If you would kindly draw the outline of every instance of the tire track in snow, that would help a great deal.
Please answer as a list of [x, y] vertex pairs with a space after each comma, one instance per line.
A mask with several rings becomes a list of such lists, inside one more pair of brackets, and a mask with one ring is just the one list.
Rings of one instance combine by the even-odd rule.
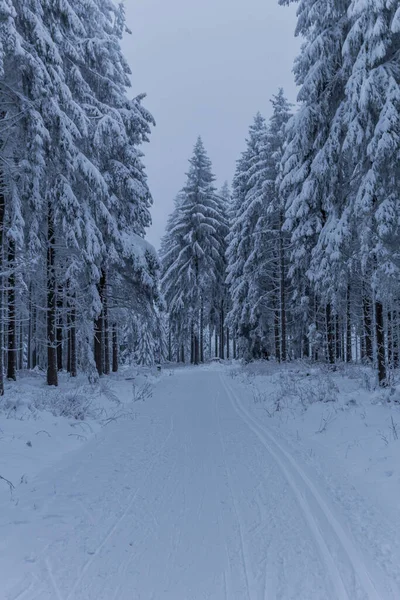
[[131, 495], [127, 505], [121, 514], [107, 533], [94, 552], [92, 556], [86, 563], [71, 590], [65, 600], [70, 600], [81, 582], [84, 576], [99, 554], [115, 532], [118, 527], [127, 515], [142, 488], [148, 480], [151, 472], [173, 433], [174, 427], [173, 419], [171, 417], [171, 427], [166, 439], [165, 440], [156, 455], [153, 459], [148, 469], [142, 485], [137, 488], [135, 492]]
[[[224, 376], [220, 375], [221, 381], [236, 412], [258, 438], [276, 462], [285, 476], [309, 524], [311, 530], [326, 562], [335, 591], [338, 600], [353, 600], [354, 594], [348, 593], [333, 556], [321, 532], [318, 522], [313, 513], [316, 507], [328, 524], [333, 533], [342, 546], [343, 551], [347, 557], [354, 573], [369, 600], [385, 600], [385, 596], [381, 595], [376, 588], [365, 566], [359, 556], [355, 547], [347, 535], [342, 526], [324, 500], [314, 484], [299, 466], [294, 459], [277, 441], [274, 436], [251, 415], [242, 404], [236, 393], [225, 380]], [[309, 502], [299, 488], [296, 479], [300, 481], [314, 501], [315, 506], [311, 507]]]

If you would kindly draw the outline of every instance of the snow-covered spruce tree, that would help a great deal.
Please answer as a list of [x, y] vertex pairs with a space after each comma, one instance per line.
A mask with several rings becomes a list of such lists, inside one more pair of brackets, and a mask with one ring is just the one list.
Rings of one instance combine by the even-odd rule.
[[258, 300], [261, 293], [259, 282], [255, 280], [253, 271], [250, 266], [257, 258], [255, 254], [255, 230], [265, 208], [262, 195], [263, 179], [260, 168], [261, 154], [265, 146], [265, 141], [267, 130], [265, 119], [258, 112], [250, 128], [247, 147], [238, 162], [233, 184], [231, 219], [231, 229], [228, 237], [227, 260], [227, 283], [229, 287], [232, 305], [227, 321], [237, 337], [239, 354], [247, 359], [260, 357], [266, 353], [267, 324], [265, 320], [265, 314]]
[[[297, 319], [303, 319], [305, 334], [308, 325], [319, 328], [317, 314], [322, 303], [326, 318], [325, 335], [328, 359], [333, 363], [334, 357], [332, 307], [336, 309], [336, 293], [347, 290], [347, 273], [343, 276], [339, 261], [332, 261], [334, 253], [343, 253], [341, 234], [346, 226], [346, 187], [344, 183], [346, 175], [341, 158], [342, 132], [336, 121], [337, 114], [342, 110], [346, 83], [346, 72], [342, 57], [342, 48], [350, 27], [347, 11], [351, 0], [299, 0], [297, 33], [305, 38], [301, 53], [295, 64], [296, 81], [301, 87], [299, 95], [300, 108], [289, 123], [288, 130], [289, 142], [283, 158], [283, 177], [281, 189], [286, 198], [286, 228], [291, 234], [292, 251], [290, 273], [295, 294], [294, 303], [299, 309]], [[280, 4], [289, 4], [290, 0], [280, 0]], [[304, 345], [304, 353], [307, 354], [308, 341]]]
[[262, 302], [273, 308], [274, 318], [274, 338], [275, 356], [278, 361], [285, 361], [288, 355], [288, 344], [287, 335], [289, 310], [287, 305], [288, 283], [287, 271], [289, 258], [289, 235], [283, 230], [285, 209], [284, 202], [280, 189], [281, 177], [281, 164], [286, 142], [286, 126], [291, 116], [291, 106], [284, 94], [284, 89], [280, 89], [277, 95], [272, 98], [273, 114], [269, 121], [264, 143], [261, 153], [261, 159], [258, 166], [259, 176], [262, 181], [262, 189], [255, 194], [261, 194], [264, 210], [257, 224], [254, 239], [254, 273], [259, 282]]
[[[358, 234], [358, 257], [364, 280], [364, 305], [374, 302], [376, 352], [380, 385], [385, 385], [387, 381], [387, 363], [386, 348], [393, 353], [392, 317], [393, 305], [399, 303], [399, 244], [400, 240], [399, 219], [399, 195], [400, 175], [398, 167], [400, 155], [400, 81], [399, 64], [400, 42], [400, 14], [398, 3], [393, 1], [379, 2], [352, 0], [348, 12], [351, 25], [343, 49], [343, 58], [349, 75], [346, 87], [346, 98], [341, 116], [341, 124], [346, 133], [343, 145], [343, 159], [351, 166], [351, 177], [349, 193], [350, 214]], [[367, 330], [369, 317], [364, 314]], [[386, 341], [384, 334], [386, 321]]]
[[162, 288], [166, 301], [172, 329], [178, 336], [183, 346], [185, 338], [190, 337], [191, 362], [198, 364], [204, 355], [203, 342], [204, 327], [209, 321], [210, 314], [213, 302], [220, 302], [220, 296], [217, 292], [221, 283], [224, 261], [224, 239], [227, 233], [227, 224], [221, 200], [216, 193], [211, 162], [207, 155], [200, 137], [196, 143], [187, 176], [186, 184], [179, 196], [162, 246]]
[[[49, 384], [57, 385], [57, 370], [65, 365], [73, 376], [79, 366], [93, 372], [94, 364], [90, 340], [93, 336], [93, 318], [99, 315], [104, 319], [106, 334], [110, 332], [110, 302], [106, 296], [100, 301], [97, 285], [106, 277], [105, 290], [116, 289], [113, 277], [119, 276], [137, 284], [135, 308], [152, 315], [158, 292], [156, 260], [152, 249], [149, 260], [144, 260], [136, 238], [142, 239], [150, 221], [149, 208], [151, 201], [139, 146], [147, 139], [153, 119], [141, 104], [142, 97], [128, 101], [129, 70], [120, 50], [119, 42], [124, 26], [124, 11], [109, 1], [74, 1], [16, 0], [1, 3], [0, 58], [3, 70], [0, 91], [0, 101], [7, 106], [6, 114], [2, 115], [2, 199], [2, 230], [8, 265], [8, 336], [8, 372], [15, 377], [16, 355], [20, 365], [24, 364], [24, 347], [27, 366], [47, 367]], [[109, 335], [102, 335], [104, 368], [108, 371]], [[22, 311], [27, 317], [27, 327], [21, 320]], [[16, 348], [17, 338], [20, 346], [17, 357]]]

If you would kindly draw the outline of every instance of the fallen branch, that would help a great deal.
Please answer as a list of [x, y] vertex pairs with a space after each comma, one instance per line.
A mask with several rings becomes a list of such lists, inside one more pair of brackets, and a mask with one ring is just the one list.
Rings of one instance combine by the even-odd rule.
[[2, 480], [6, 482], [9, 485], [10, 491], [11, 494], [15, 487], [12, 483], [12, 482], [0, 475], [0, 480]]

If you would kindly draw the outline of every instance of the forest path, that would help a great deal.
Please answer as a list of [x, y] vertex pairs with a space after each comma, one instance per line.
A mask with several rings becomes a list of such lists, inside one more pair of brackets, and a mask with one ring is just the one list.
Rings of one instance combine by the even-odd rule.
[[36, 479], [12, 509], [0, 510], [0, 598], [8, 600], [221, 600], [388, 600], [396, 597], [383, 578], [369, 572], [362, 554], [347, 531], [342, 517], [335, 512], [325, 493], [288, 451], [285, 445], [247, 411], [234, 384], [222, 366], [176, 370], [172, 376], [164, 376], [156, 388], [153, 398], [139, 407], [136, 420], [116, 422], [107, 427], [91, 442]]

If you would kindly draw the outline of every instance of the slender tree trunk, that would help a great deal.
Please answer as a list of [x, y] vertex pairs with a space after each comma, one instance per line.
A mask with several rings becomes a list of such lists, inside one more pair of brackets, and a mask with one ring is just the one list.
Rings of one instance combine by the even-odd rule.
[[108, 375], [110, 372], [110, 345], [109, 326], [108, 305], [108, 301], [107, 278], [105, 274], [105, 280], [103, 301], [104, 327], [104, 374]]
[[224, 331], [225, 325], [224, 323], [225, 319], [225, 314], [224, 301], [221, 302], [220, 317], [220, 357], [223, 361], [225, 357], [225, 335]]
[[4, 300], [4, 248], [3, 250], [4, 242], [4, 233], [5, 211], [5, 195], [3, 174], [0, 166], [0, 397], [4, 395], [4, 350], [3, 352], [4, 344], [4, 306], [3, 308]]
[[392, 369], [393, 367], [393, 329], [392, 316], [392, 312], [389, 310], [387, 314], [387, 360], [389, 368]]
[[352, 361], [352, 338], [351, 315], [351, 294], [350, 285], [348, 285], [347, 291], [346, 314], [346, 362], [349, 363]]
[[194, 364], [195, 362], [195, 344], [194, 325], [192, 321], [191, 326], [191, 355], [190, 360], [191, 364]]
[[237, 344], [236, 335], [236, 331], [234, 331], [233, 334], [233, 357], [236, 361], [237, 355]]
[[22, 314], [20, 319], [19, 334], [19, 357], [18, 366], [19, 370], [23, 370], [24, 364], [24, 334], [23, 329]]
[[230, 357], [230, 331], [228, 326], [226, 329], [226, 346], [227, 350], [226, 352], [226, 356], [229, 361]]
[[393, 313], [393, 366], [396, 370], [399, 366], [399, 339], [398, 314], [397, 310], [394, 310]]
[[76, 332], [76, 295], [74, 294], [72, 298], [72, 303], [70, 319], [70, 376], [74, 378], [77, 377], [77, 355]]
[[335, 360], [335, 347], [334, 332], [333, 325], [332, 312], [331, 305], [328, 303], [326, 307], [326, 318], [327, 336], [327, 340], [328, 360], [330, 364], [334, 364]]
[[57, 293], [57, 327], [56, 331], [57, 345], [57, 365], [58, 371], [62, 371], [63, 367], [63, 314], [62, 316], [63, 308], [63, 290], [61, 286], [58, 286]]
[[336, 321], [335, 325], [336, 325], [335, 329], [336, 355], [336, 360], [339, 361], [340, 359], [340, 352], [341, 348], [340, 343], [340, 322], [339, 315], [336, 315]]
[[112, 369], [114, 373], [118, 372], [118, 337], [117, 324], [115, 323], [113, 324], [112, 333]]
[[278, 301], [276, 298], [275, 302], [274, 319], [274, 330], [275, 352], [276, 360], [279, 364], [281, 361], [281, 350], [280, 327], [280, 316], [278, 306]]
[[383, 307], [381, 302], [376, 302], [375, 305], [376, 334], [377, 354], [378, 372], [379, 385], [383, 387], [387, 386], [386, 362], [384, 336], [384, 330]]
[[199, 342], [199, 338], [197, 334], [198, 333], [194, 333], [194, 364], [197, 365], [199, 364], [200, 354], [199, 349], [200, 351]]
[[218, 339], [217, 326], [215, 329], [215, 358], [219, 357], [218, 356]]
[[35, 369], [37, 365], [38, 348], [37, 331], [37, 308], [34, 304], [33, 306], [32, 313], [32, 341], [33, 345], [32, 354], [32, 358], [31, 369]]
[[184, 344], [181, 344], [181, 361], [184, 365], [185, 363], [185, 349]]
[[8, 242], [8, 268], [9, 272], [8, 283], [8, 337], [7, 346], [8, 350], [7, 363], [7, 378], [10, 380], [16, 381], [17, 361], [17, 347], [16, 324], [16, 310], [15, 271], [16, 249], [15, 241], [10, 238]]
[[47, 256], [47, 384], [50, 386], [58, 386], [57, 361], [56, 332], [56, 291], [55, 268], [55, 242], [54, 219], [52, 208], [49, 202], [48, 207]]
[[371, 304], [370, 300], [364, 292], [363, 299], [363, 309], [364, 331], [365, 346], [366, 358], [372, 363], [373, 361], [373, 348], [372, 327], [372, 323]]
[[29, 290], [29, 303], [28, 308], [29, 312], [28, 323], [28, 328], [27, 351], [27, 368], [29, 371], [32, 367], [32, 348], [33, 326], [33, 313], [32, 290], [32, 285], [30, 285]]
[[104, 372], [104, 343], [103, 337], [104, 315], [104, 290], [106, 282], [105, 279], [105, 273], [102, 269], [100, 281], [98, 285], [98, 292], [102, 308], [100, 313], [95, 321], [94, 326], [94, 355], [96, 367], [99, 376], [102, 376]]
[[281, 211], [280, 220], [279, 249], [280, 257], [280, 316], [281, 350], [281, 360], [285, 362], [287, 358], [286, 335], [286, 291], [285, 287], [286, 283], [286, 270], [284, 249], [283, 240], [283, 233], [282, 233], [284, 217]]
[[171, 324], [169, 323], [168, 342], [168, 361], [171, 362], [172, 362], [172, 337]]
[[200, 316], [200, 362], [204, 364], [204, 312], [203, 301], [201, 305]]

